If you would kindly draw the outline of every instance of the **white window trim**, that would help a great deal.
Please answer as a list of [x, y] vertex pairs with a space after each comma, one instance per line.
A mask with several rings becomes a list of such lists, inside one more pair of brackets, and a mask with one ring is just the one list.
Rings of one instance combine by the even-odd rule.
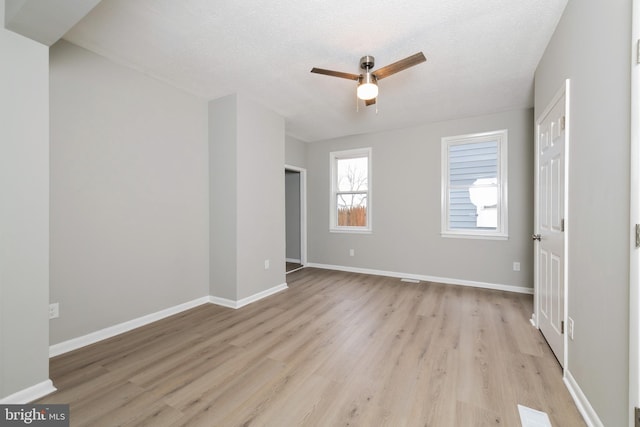
[[[496, 131], [447, 137], [441, 138], [441, 236], [451, 238], [485, 239], [490, 240], [508, 240], [508, 153], [507, 149], [508, 143], [508, 130], [504, 129]], [[498, 177], [499, 198], [498, 205], [498, 229], [494, 231], [490, 230], [458, 229], [449, 229], [449, 170], [448, 147], [452, 144], [460, 144], [498, 140], [498, 162], [499, 166]]]
[[[330, 232], [335, 233], [372, 234], [372, 147], [330, 152], [330, 178], [331, 182], [330, 195]], [[367, 227], [345, 226], [337, 226], [337, 211], [336, 202], [337, 184], [336, 180], [337, 176], [337, 159], [354, 158], [359, 157], [368, 157], [367, 163], [368, 167], [367, 176]]]

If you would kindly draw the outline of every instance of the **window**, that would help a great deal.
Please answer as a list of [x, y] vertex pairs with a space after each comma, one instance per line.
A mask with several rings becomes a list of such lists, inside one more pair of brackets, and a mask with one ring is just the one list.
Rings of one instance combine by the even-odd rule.
[[448, 237], [503, 239], [508, 238], [507, 217], [507, 130], [442, 138], [442, 235]]
[[331, 198], [330, 231], [337, 232], [371, 232], [371, 148], [366, 148], [330, 153], [331, 187]]

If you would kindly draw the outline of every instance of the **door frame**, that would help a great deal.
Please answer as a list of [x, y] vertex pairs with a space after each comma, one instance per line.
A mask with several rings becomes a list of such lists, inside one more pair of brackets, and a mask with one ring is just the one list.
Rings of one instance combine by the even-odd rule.
[[300, 247], [300, 262], [303, 266], [307, 266], [307, 169], [285, 164], [285, 171], [287, 170], [297, 172], [300, 174]]
[[640, 250], [635, 247], [635, 224], [640, 224], [640, 63], [640, 0], [633, 0], [631, 53], [632, 57], [631, 64], [631, 117], [630, 124], [631, 128], [630, 137], [630, 226], [630, 276], [629, 293], [630, 297], [629, 320], [629, 425], [634, 426], [634, 407], [640, 407], [640, 316], [639, 312], [640, 308]]
[[[571, 122], [570, 111], [570, 79], [566, 79], [561, 87], [556, 93], [536, 120], [535, 124], [534, 179], [534, 234], [538, 234], [539, 179], [539, 164], [538, 160], [539, 144], [539, 131], [542, 121], [546, 117], [563, 95], [565, 99], [565, 133], [564, 156], [564, 209], [565, 227], [563, 235], [564, 243], [564, 269], [564, 285], [564, 323], [568, 325], [567, 319], [568, 315], [568, 294], [569, 272], [568, 266], [569, 254], [569, 237], [571, 222], [567, 220], [569, 216], [569, 202], [568, 197], [569, 191], [569, 164], [570, 126]], [[536, 328], [540, 330], [539, 321], [539, 300], [540, 296], [539, 287], [539, 257], [537, 245], [534, 251], [534, 311], [531, 321]], [[566, 332], [563, 336], [563, 378], [568, 369], [568, 335]]]

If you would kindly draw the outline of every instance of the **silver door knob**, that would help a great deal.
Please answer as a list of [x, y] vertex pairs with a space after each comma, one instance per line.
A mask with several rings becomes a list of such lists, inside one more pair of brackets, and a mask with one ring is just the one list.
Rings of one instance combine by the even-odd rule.
[[535, 240], [540, 241], [541, 241], [541, 235], [539, 234], [533, 234], [532, 236], [532, 240], [537, 241]]

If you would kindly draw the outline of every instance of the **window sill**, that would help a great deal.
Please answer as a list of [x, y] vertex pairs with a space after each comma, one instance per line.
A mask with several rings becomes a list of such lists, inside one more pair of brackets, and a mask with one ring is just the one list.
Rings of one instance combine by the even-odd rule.
[[335, 233], [356, 234], [372, 234], [372, 230], [370, 229], [359, 229], [339, 228], [332, 228], [328, 231], [331, 233]]
[[468, 233], [460, 233], [446, 232], [442, 232], [441, 236], [445, 238], [473, 239], [492, 240], [508, 240], [508, 234], [490, 234]]

